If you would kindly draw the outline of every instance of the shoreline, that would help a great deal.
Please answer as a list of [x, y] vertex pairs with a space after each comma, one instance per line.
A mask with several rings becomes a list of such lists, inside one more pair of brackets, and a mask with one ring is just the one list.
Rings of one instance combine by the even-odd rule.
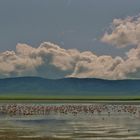
[[131, 105], [136, 104], [140, 104], [140, 100], [49, 100], [45, 99], [39, 100], [35, 99], [29, 100], [31, 99], [25, 100], [22, 99], [18, 100], [20, 99], [16, 100], [12, 99], [13, 100], [0, 100], [0, 103], [10, 103], [8, 104], [13, 103], [32, 103], [30, 104], [35, 103], [47, 103], [49, 104], [53, 103], [51, 104], [64, 103], [68, 104], [71, 103], [76, 104], [76, 103], [80, 104], [85, 103], [89, 104], [91, 103], [95, 104], [93, 103], [97, 104], [95, 103], [100, 104], [133, 104]]

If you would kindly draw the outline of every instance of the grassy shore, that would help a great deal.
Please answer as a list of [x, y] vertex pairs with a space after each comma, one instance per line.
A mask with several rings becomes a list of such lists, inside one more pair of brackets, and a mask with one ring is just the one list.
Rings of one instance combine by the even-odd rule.
[[18, 101], [23, 100], [27, 101], [25, 100], [35, 100], [42, 101], [42, 100], [46, 101], [44, 100], [49, 101], [140, 101], [140, 96], [0, 96], [0, 101], [7, 100], [16, 100]]

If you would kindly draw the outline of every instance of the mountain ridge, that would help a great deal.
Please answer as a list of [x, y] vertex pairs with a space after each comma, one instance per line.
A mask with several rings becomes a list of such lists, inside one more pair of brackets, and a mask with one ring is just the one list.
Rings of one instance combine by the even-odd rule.
[[49, 79], [38, 77], [15, 77], [13, 78], [6, 78], [0, 79], [0, 95], [8, 95], [12, 96], [15, 94], [21, 95], [23, 94], [26, 96], [31, 94], [32, 95], [38, 95], [36, 94], [48, 96], [49, 95], [66, 95], [64, 96], [71, 95], [75, 95], [79, 96], [88, 95], [92, 96], [97, 95], [102, 96], [115, 95], [140, 95], [140, 80], [138, 79], [134, 79], [114, 80], [110, 80], [94, 78], [73, 78], [53, 79]]

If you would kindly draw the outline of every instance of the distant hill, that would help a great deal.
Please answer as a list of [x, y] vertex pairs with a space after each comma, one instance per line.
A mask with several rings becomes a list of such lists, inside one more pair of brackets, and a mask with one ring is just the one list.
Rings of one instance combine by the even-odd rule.
[[64, 96], [71, 95], [77, 95], [75, 96], [82, 95], [80, 96], [86, 95], [84, 96], [91, 95], [100, 95], [104, 96], [117, 95], [140, 95], [140, 80], [106, 80], [90, 78], [79, 79], [77, 78], [68, 78], [52, 80], [53, 79], [47, 79], [36, 77], [19, 77], [17, 78], [12, 78], [0, 79], [0, 95], [11, 95], [9, 96], [16, 95], [22, 95], [26, 96], [31, 95], [57, 95], [66, 95]]

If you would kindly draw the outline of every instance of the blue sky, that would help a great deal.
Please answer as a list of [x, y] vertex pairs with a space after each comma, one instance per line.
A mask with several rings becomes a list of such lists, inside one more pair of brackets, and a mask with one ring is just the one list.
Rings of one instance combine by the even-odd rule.
[[127, 16], [137, 15], [140, 11], [140, 0], [10, 0], [1, 0], [0, 3], [0, 51], [11, 50], [15, 50], [16, 43], [26, 43], [35, 47], [39, 46], [40, 42], [49, 41], [58, 44], [64, 48], [76, 48], [80, 50], [89, 50], [94, 52], [100, 55], [104, 54], [115, 55], [122, 55], [127, 48], [121, 49], [121, 50], [106, 44], [100, 42], [99, 40], [114, 18], [124, 18]]
[[[27, 76], [36, 76], [48, 78], [62, 78], [66, 77], [93, 78], [113, 79], [140, 78], [140, 4], [140, 0], [0, 0], [0, 53], [0, 74], [0, 78], [8, 77]], [[112, 26], [112, 28], [108, 28]]]

